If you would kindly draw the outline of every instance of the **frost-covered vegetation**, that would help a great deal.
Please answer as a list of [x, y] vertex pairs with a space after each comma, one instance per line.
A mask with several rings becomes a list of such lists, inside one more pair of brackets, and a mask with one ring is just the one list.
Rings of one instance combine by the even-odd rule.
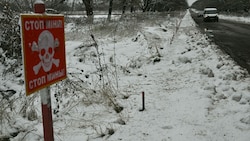
[[[119, 125], [125, 125], [129, 118], [123, 103], [132, 94], [121, 91], [120, 78], [120, 74], [129, 75], [132, 69], [140, 68], [145, 63], [155, 63], [160, 61], [160, 45], [157, 38], [143, 31], [143, 27], [156, 25], [163, 22], [167, 19], [171, 28], [175, 30], [184, 12], [177, 12], [172, 15], [168, 13], [150, 13], [126, 14], [109, 22], [104, 18], [99, 18], [92, 24], [88, 24], [76, 21], [70, 17], [66, 17], [65, 29], [66, 45], [67, 48], [74, 48], [74, 51], [68, 52], [67, 56], [68, 68], [68, 78], [60, 83], [56, 84], [51, 87], [52, 93], [51, 93], [53, 105], [53, 114], [55, 126], [55, 134], [60, 134], [63, 132], [56, 126], [66, 126], [71, 123], [73, 117], [79, 124], [79, 128], [86, 128], [91, 132], [95, 132], [90, 137], [100, 137], [109, 136], [113, 134]], [[41, 124], [41, 114], [39, 92], [27, 97], [25, 95], [23, 72], [21, 58], [20, 32], [18, 24], [18, 18], [14, 12], [7, 12], [2, 21], [8, 20], [10, 24], [2, 24], [7, 27], [2, 28], [3, 32], [10, 32], [14, 25], [15, 32], [1, 34], [9, 37], [2, 37], [2, 42], [17, 45], [10, 48], [3, 48], [7, 46], [2, 44], [3, 51], [2, 54], [1, 71], [2, 75], [0, 100], [2, 105], [0, 109], [1, 120], [0, 139], [16, 138], [18, 140], [30, 140], [30, 136], [34, 139], [42, 139], [43, 135], [38, 129]], [[148, 49], [145, 50], [147, 55], [139, 56], [131, 59], [127, 64], [122, 64], [116, 63], [121, 56], [116, 56], [116, 48], [120, 46], [115, 43], [121, 40], [127, 39], [129, 37], [133, 37], [130, 42], [144, 44], [141, 40], [148, 42]], [[104, 50], [108, 43], [113, 46], [112, 53], [107, 57]], [[74, 43], [70, 45], [71, 41], [81, 41], [81, 44]], [[163, 32], [167, 32], [167, 27], [162, 27]], [[18, 36], [18, 40], [8, 40]], [[13, 52], [12, 48], [17, 48], [16, 53]], [[151, 38], [155, 38], [155, 42], [151, 42]], [[174, 36], [175, 32], [170, 35]], [[83, 64], [82, 68], [79, 64]]]
[[15, 71], [15, 67], [19, 67], [21, 64], [22, 55], [21, 52], [21, 40], [19, 22], [18, 24], [19, 17], [8, 5], [4, 5], [4, 9], [2, 11], [0, 19], [0, 30], [1, 34], [0, 39], [0, 62], [5, 65], [5, 69], [3, 73], [4, 74], [8, 72], [12, 72]]

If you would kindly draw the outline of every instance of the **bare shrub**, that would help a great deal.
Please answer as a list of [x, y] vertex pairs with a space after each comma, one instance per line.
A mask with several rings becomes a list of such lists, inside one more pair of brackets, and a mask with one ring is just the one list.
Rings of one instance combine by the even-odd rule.
[[19, 113], [20, 113], [22, 117], [26, 118], [31, 121], [37, 120], [38, 118], [37, 109], [35, 109], [34, 102], [38, 99], [39, 95], [33, 95], [22, 99], [21, 101], [22, 101], [19, 107], [20, 109]]

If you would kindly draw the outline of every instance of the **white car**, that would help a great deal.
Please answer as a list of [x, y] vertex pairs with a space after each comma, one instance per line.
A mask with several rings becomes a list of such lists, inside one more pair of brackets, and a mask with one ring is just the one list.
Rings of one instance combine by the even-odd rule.
[[48, 14], [59, 14], [59, 12], [57, 10], [49, 8], [45, 9], [45, 12]]
[[218, 22], [219, 20], [218, 16], [218, 12], [216, 8], [205, 8], [203, 14], [203, 21], [205, 22], [209, 21], [213, 21]]

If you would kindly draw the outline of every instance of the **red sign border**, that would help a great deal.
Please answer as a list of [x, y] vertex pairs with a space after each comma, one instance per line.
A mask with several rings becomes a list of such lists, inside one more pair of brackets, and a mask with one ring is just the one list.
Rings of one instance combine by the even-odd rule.
[[57, 15], [53, 14], [48, 15], [42, 14], [21, 14], [21, 27], [22, 47], [23, 63], [23, 67], [25, 76], [25, 80], [26, 96], [28, 96], [35, 92], [45, 88], [49, 86], [67, 78], [66, 60], [65, 38], [64, 34], [64, 44], [65, 56], [63, 61], [65, 61], [65, 66], [62, 67], [65, 68], [65, 75], [53, 81], [49, 82], [34, 89], [29, 91], [28, 80], [27, 76], [28, 76], [26, 69], [27, 64], [27, 58], [25, 52], [26, 54], [25, 40], [25, 36], [23, 34], [24, 28], [23, 21], [24, 23], [24, 18], [36, 18], [38, 19], [43, 18], [41, 19], [47, 18], [51, 18], [55, 17], [59, 18], [59, 17], [63, 18], [63, 25], [64, 23], [64, 15], [58, 14]]

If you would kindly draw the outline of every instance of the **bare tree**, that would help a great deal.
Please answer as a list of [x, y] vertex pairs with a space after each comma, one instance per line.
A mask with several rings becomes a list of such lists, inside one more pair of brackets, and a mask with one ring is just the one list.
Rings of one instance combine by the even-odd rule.
[[85, 6], [86, 12], [88, 18], [88, 22], [91, 23], [93, 22], [93, 0], [82, 0], [82, 2], [83, 2]]
[[122, 3], [122, 14], [125, 14], [126, 9], [127, 5], [127, 0], [123, 0]]
[[15, 4], [16, 8], [15, 10], [19, 12], [28, 11], [33, 11], [33, 5], [35, 0], [24, 0], [22, 1], [18, 0], [14, 0], [13, 3]]
[[112, 20], [111, 19], [112, 12], [113, 4], [113, 0], [110, 0], [109, 3], [109, 8], [108, 17], [108, 21]]
[[145, 12], [149, 10], [149, 7], [152, 2], [152, 0], [142, 0], [141, 5], [140, 3], [140, 8], [141, 8], [143, 12]]
[[135, 7], [136, 1], [134, 0], [130, 0], [130, 11], [132, 14], [135, 10]]

